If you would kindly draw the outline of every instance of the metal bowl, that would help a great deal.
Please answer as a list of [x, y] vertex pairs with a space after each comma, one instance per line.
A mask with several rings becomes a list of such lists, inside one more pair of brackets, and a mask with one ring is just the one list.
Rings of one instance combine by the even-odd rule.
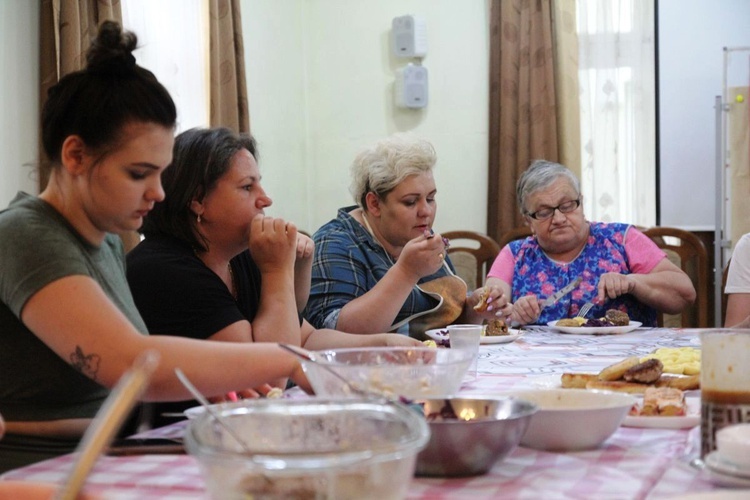
[[317, 396], [328, 397], [351, 397], [355, 396], [345, 382], [328, 372], [323, 365], [339, 374], [343, 379], [357, 388], [387, 396], [404, 396], [411, 399], [445, 397], [456, 393], [472, 360], [472, 353], [465, 350], [397, 347], [376, 347], [368, 348], [336, 349], [316, 352], [317, 364], [303, 361], [302, 366]]
[[[416, 474], [423, 476], [470, 476], [484, 474], [494, 465], [503, 459], [517, 447], [533, 415], [537, 410], [536, 406], [526, 401], [506, 397], [485, 399], [465, 398], [435, 399], [420, 401], [432, 435], [427, 445], [417, 456]], [[451, 410], [455, 416], [447, 415]]]
[[405, 497], [413, 474], [417, 452], [428, 442], [429, 428], [421, 416], [406, 406], [359, 400], [324, 400], [312, 398], [303, 400], [248, 400], [219, 409], [220, 416], [251, 450], [245, 451], [226, 429], [219, 425], [207, 411], [189, 422], [185, 440], [188, 452], [197, 458], [212, 498], [363, 498], [373, 499]]

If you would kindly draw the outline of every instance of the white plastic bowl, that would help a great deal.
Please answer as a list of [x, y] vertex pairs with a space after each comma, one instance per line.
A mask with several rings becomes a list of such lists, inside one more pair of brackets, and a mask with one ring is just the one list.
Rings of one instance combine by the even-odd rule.
[[580, 389], [539, 389], [541, 390], [515, 391], [511, 395], [535, 404], [539, 409], [532, 417], [527, 430], [519, 445], [535, 449], [559, 451], [573, 451], [591, 449], [601, 446], [618, 428], [637, 399], [630, 394]]
[[728, 426], [721, 429], [716, 432], [716, 441], [717, 449], [721, 457], [732, 463], [745, 469], [750, 470], [750, 423], [746, 423]]

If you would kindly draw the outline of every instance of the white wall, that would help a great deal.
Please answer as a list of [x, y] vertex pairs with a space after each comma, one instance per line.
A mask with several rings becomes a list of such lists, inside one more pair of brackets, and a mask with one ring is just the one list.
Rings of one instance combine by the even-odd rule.
[[[713, 230], [715, 223], [715, 145], [716, 123], [714, 105], [715, 96], [722, 94], [723, 62], [724, 47], [750, 46], [750, 3], [746, 0], [659, 0], [659, 25], [660, 117], [661, 225], [705, 228]], [[747, 57], [739, 64], [749, 64]], [[748, 85], [746, 73], [743, 85]]]
[[23, 0], [1, 0], [0, 5], [0, 66], [2, 73], [0, 77], [0, 102], [2, 106], [0, 129], [0, 152], [2, 156], [0, 164], [0, 208], [4, 208], [20, 189], [32, 193], [37, 193], [37, 145], [39, 116], [38, 97], [38, 63], [39, 57], [38, 42], [39, 8], [38, 2]]
[[[439, 192], [438, 230], [469, 228], [484, 231], [486, 207], [488, 0], [242, 0], [252, 130], [260, 142], [263, 183], [276, 201], [270, 212], [297, 222], [300, 227], [311, 231], [334, 216], [337, 207], [351, 203], [348, 193], [348, 165], [357, 149], [393, 132], [410, 130], [433, 141], [440, 156], [436, 173]], [[712, 228], [714, 223], [714, 96], [721, 93], [723, 46], [750, 46], [750, 1], [659, 0], [660, 59], [661, 208], [663, 225]], [[0, 136], [0, 208], [5, 206], [19, 189], [36, 192], [35, 170], [38, 118], [38, 1], [2, 0], [0, 4], [0, 98], [3, 108]], [[423, 111], [393, 109], [391, 94], [395, 69], [403, 63], [390, 57], [388, 42], [391, 18], [410, 13], [426, 16], [430, 51], [423, 62], [430, 72], [430, 105]]]
[[[438, 153], [438, 164], [435, 171], [439, 206], [436, 226], [439, 230], [464, 229], [486, 230], [486, 201], [488, 106], [488, 4], [486, 0], [285, 0], [242, 0], [242, 11], [252, 132], [259, 141], [261, 171], [265, 187], [276, 203], [267, 212], [293, 220], [303, 229], [313, 231], [335, 216], [337, 208], [354, 203], [349, 193], [349, 164], [358, 150], [394, 132], [408, 131], [432, 141]], [[390, 28], [393, 17], [412, 13], [426, 17], [429, 51], [422, 64], [429, 70], [429, 104], [424, 110], [406, 110], [394, 107], [392, 94], [395, 70], [409, 62], [390, 56]]]

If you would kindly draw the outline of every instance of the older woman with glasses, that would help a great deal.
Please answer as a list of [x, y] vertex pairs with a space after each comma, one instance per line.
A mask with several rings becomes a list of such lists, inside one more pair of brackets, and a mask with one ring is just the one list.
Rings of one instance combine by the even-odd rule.
[[[628, 224], [592, 222], [586, 220], [581, 206], [582, 198], [578, 179], [569, 169], [557, 163], [537, 160], [524, 172], [517, 184], [517, 199], [522, 213], [532, 232], [532, 237], [512, 242], [502, 249], [488, 274], [487, 285], [501, 289], [512, 305], [507, 312], [515, 322], [523, 324], [542, 324], [563, 318], [574, 317], [587, 301], [595, 304], [586, 317], [597, 318], [604, 316], [607, 310], [616, 309], [627, 313], [631, 319], [642, 322], [644, 326], [656, 326], [657, 311], [673, 314], [678, 313], [695, 300], [696, 294], [690, 279], [682, 270], [667, 259], [665, 253], [636, 228]], [[555, 304], [543, 308], [541, 302], [580, 277], [580, 284]]]

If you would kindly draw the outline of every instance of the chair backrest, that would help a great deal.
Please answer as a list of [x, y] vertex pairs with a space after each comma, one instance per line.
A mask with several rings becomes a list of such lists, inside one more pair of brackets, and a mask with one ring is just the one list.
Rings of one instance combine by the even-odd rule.
[[459, 276], [466, 281], [469, 292], [484, 285], [486, 276], [492, 264], [499, 253], [500, 247], [495, 241], [485, 234], [473, 231], [466, 231], [459, 230], [443, 232], [442, 236], [450, 240], [448, 252]]
[[512, 241], [525, 238], [532, 235], [532, 232], [529, 226], [520, 226], [506, 232], [502, 235], [498, 241], [498, 243], [501, 249], [506, 245]]
[[670, 227], [651, 227], [642, 232], [667, 253], [668, 258], [685, 272], [691, 279], [697, 294], [696, 302], [678, 315], [667, 315], [659, 314], [659, 326], [680, 326], [686, 328], [708, 328], [709, 286], [708, 253], [702, 240], [692, 232]]

